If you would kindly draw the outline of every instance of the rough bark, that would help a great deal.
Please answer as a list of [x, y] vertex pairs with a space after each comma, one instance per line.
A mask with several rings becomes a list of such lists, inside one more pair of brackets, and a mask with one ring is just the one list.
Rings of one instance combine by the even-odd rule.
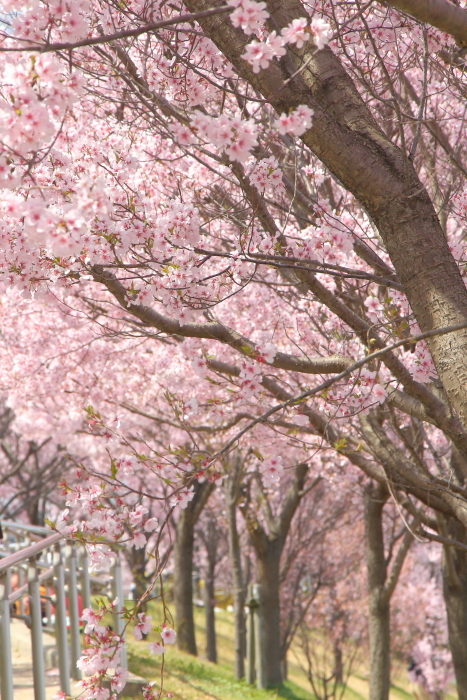
[[[412, 164], [397, 146], [391, 142], [375, 122], [341, 63], [329, 48], [312, 52], [310, 45], [289, 51], [280, 61], [273, 62], [267, 70], [254, 74], [250, 65], [241, 58], [250, 39], [223, 17], [212, 17], [199, 20], [202, 28], [240, 73], [279, 113], [288, 112], [302, 104], [308, 104], [314, 111], [313, 126], [303, 135], [302, 139], [363, 206], [378, 229], [422, 331], [467, 322], [467, 292], [458, 268], [448, 246], [433, 205]], [[430, 338], [429, 345], [443, 386], [464, 427], [467, 427], [467, 330], [461, 330], [444, 336]], [[299, 0], [274, 0], [267, 4], [272, 15], [271, 28], [282, 29], [294, 19], [307, 16]], [[198, 12], [212, 6], [212, 0], [187, 0], [188, 10]], [[291, 79], [305, 61], [309, 64]]]
[[193, 563], [194, 529], [196, 523], [209, 496], [213, 489], [213, 485], [208, 482], [201, 484], [197, 482], [194, 487], [195, 495], [192, 501], [188, 503], [186, 509], [180, 510], [175, 528], [176, 532], [174, 548], [174, 586], [173, 591], [174, 595], [175, 615], [178, 647], [182, 650], [197, 656], [193, 610]]
[[388, 700], [390, 685], [390, 602], [385, 593], [386, 571], [382, 517], [384, 505], [387, 499], [387, 492], [381, 487], [369, 486], [365, 492], [365, 523], [366, 545], [366, 559], [368, 580], [369, 614], [370, 671], [369, 680], [370, 691], [369, 696], [370, 700]]
[[245, 617], [244, 613], [245, 593], [239, 537], [236, 518], [238, 498], [240, 494], [239, 489], [241, 470], [240, 460], [235, 460], [225, 482], [225, 494], [228, 526], [230, 567], [232, 572], [233, 588], [234, 630], [234, 666], [235, 678], [238, 680], [243, 678], [245, 674]]

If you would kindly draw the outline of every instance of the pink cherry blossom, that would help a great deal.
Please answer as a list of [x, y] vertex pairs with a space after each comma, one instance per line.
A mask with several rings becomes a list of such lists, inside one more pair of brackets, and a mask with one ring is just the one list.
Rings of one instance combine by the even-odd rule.
[[281, 30], [281, 35], [286, 43], [295, 44], [299, 50], [310, 37], [307, 31], [308, 21], [306, 18], [300, 18], [292, 21], [290, 25]]
[[177, 636], [177, 633], [172, 629], [164, 626], [160, 634], [160, 635], [162, 639], [165, 644], [174, 644]]
[[246, 34], [256, 33], [262, 26], [270, 14], [266, 11], [266, 2], [256, 2], [253, 0], [242, 0], [238, 3], [237, 0], [228, 0], [228, 4], [237, 8], [230, 16], [231, 21], [234, 27], [241, 27]]
[[152, 617], [144, 614], [145, 613], [138, 613], [139, 622], [136, 623], [134, 629], [134, 635], [137, 640], [141, 640], [144, 635], [148, 634], [151, 630], [151, 623]]
[[311, 22], [310, 27], [310, 32], [313, 38], [314, 43], [318, 49], [322, 49], [325, 45], [329, 43], [332, 35], [332, 31], [330, 25], [324, 20], [316, 16]]
[[312, 109], [305, 105], [301, 105], [287, 116], [284, 112], [275, 122], [275, 126], [278, 132], [282, 134], [291, 133], [299, 136], [303, 134], [307, 129], [311, 127], [313, 113]]

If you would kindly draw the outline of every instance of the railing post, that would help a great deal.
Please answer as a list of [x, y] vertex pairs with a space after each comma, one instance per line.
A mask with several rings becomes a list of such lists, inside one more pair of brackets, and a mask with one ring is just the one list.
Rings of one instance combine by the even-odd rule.
[[71, 552], [68, 561], [68, 601], [70, 624], [71, 652], [71, 675], [74, 680], [81, 680], [81, 673], [77, 665], [80, 655], [80, 627], [78, 601], [77, 570], [77, 564], [76, 549], [74, 545], [71, 545]]
[[11, 592], [11, 573], [8, 568], [0, 578], [0, 612], [1, 616], [0, 623], [0, 682], [1, 696], [2, 700], [13, 700], [13, 681], [11, 651], [10, 620], [10, 609], [9, 596]]
[[42, 632], [42, 621], [40, 591], [40, 586], [38, 576], [38, 571], [35, 556], [28, 560], [28, 583], [29, 603], [31, 622], [32, 661], [33, 667], [34, 696], [35, 700], [46, 700], [45, 687], [45, 671]]
[[[121, 565], [119, 551], [114, 552], [115, 556], [114, 563], [112, 567], [112, 591], [114, 598], [118, 598], [119, 602], [116, 609], [116, 613], [114, 617], [115, 632], [122, 637], [125, 625], [124, 621], [119, 613], [125, 610], [124, 604]], [[127, 657], [126, 646], [124, 643], [122, 646], [120, 658], [120, 665], [122, 668], [127, 669]]]
[[60, 544], [56, 544], [54, 554], [54, 573], [55, 605], [55, 620], [58, 658], [60, 678], [60, 688], [67, 696], [71, 694], [70, 681], [70, 671], [67, 632], [65, 589], [65, 580], [63, 563]]
[[80, 567], [81, 571], [80, 582], [81, 594], [83, 609], [87, 608], [91, 610], [91, 591], [89, 569], [89, 559], [85, 546], [81, 552], [80, 563]]
[[46, 595], [45, 604], [46, 622], [47, 628], [51, 629], [52, 623], [52, 607], [50, 599], [51, 587], [50, 589], [49, 580], [45, 581]]

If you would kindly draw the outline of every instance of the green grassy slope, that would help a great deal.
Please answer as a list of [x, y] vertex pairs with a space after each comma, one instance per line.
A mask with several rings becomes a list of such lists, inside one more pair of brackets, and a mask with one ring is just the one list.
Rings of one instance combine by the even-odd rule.
[[[233, 671], [233, 622], [232, 615], [225, 611], [216, 612], [216, 624], [219, 664], [213, 664], [203, 658], [205, 643], [204, 618], [203, 609], [196, 609], [195, 614], [198, 651], [200, 656], [196, 658], [178, 651], [175, 647], [168, 646], [165, 654], [163, 688], [165, 693], [172, 693], [175, 700], [274, 700], [281, 698], [288, 700], [314, 700], [307, 680], [297, 659], [297, 650], [293, 649], [288, 658], [288, 679], [280, 689], [259, 690], [247, 685], [244, 681], [238, 682], [234, 680]], [[129, 657], [129, 667], [132, 672], [150, 681], [155, 681], [160, 688], [161, 674], [161, 657], [151, 656], [147, 648], [148, 641], [158, 641], [158, 635], [153, 632], [144, 642], [136, 642], [132, 636], [128, 635]], [[343, 700], [368, 700], [368, 684], [365, 660], [362, 658], [362, 662], [351, 677]], [[412, 696], [404, 666], [400, 664], [393, 669], [394, 684], [391, 689], [390, 700], [409, 700]], [[155, 606], [148, 611], [153, 617], [154, 623], [161, 618]], [[449, 694], [447, 700], [455, 700], [455, 694]]]

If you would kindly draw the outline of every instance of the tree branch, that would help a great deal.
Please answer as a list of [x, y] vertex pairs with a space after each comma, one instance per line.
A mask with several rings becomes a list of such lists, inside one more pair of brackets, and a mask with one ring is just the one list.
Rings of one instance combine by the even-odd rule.
[[[232, 347], [246, 357], [254, 358], [259, 354], [254, 343], [237, 332], [218, 322], [200, 323], [188, 323], [184, 324], [164, 316], [152, 308], [141, 305], [130, 304], [126, 298], [127, 290], [114, 274], [100, 266], [94, 266], [91, 271], [95, 281], [103, 284], [125, 310], [148, 326], [153, 327], [164, 333], [186, 337], [193, 337], [219, 341]], [[312, 374], [329, 374], [340, 371], [349, 365], [351, 361], [341, 356], [334, 356], [326, 358], [301, 358], [278, 351], [270, 365], [279, 369]]]
[[[46, 53], [65, 50], [68, 51], [78, 48], [111, 42], [120, 39], [139, 36], [146, 33], [169, 26], [181, 23], [190, 22], [209, 16], [229, 13], [233, 11], [234, 7], [226, 6], [198, 12], [186, 14], [160, 21], [143, 25], [137, 28], [119, 31], [109, 35], [105, 35], [98, 37], [91, 37], [74, 42], [60, 42], [48, 44], [35, 44], [31, 46], [15, 47], [8, 47], [0, 48], [0, 52], [33, 52]], [[17, 41], [21, 41], [31, 43], [31, 39], [22, 39], [19, 37], [13, 37]]]
[[455, 5], [447, 0], [386, 0], [382, 4], [393, 7], [409, 15], [415, 19], [428, 24], [454, 37], [458, 45], [463, 46], [467, 46], [467, 11], [459, 6]]

